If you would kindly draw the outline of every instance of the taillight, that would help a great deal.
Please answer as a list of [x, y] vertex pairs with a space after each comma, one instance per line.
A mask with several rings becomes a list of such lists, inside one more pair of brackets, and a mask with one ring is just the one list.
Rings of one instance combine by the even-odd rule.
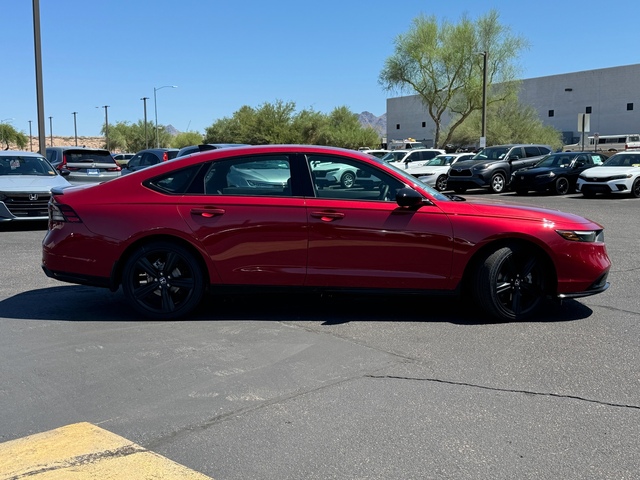
[[107, 171], [120, 171], [122, 170], [120, 166], [115, 166], [117, 167], [109, 168], [108, 167]]
[[60, 171], [63, 169], [67, 168], [67, 160], [66, 155], [63, 154], [62, 158], [62, 162], [59, 164], [58, 164], [56, 168]]
[[50, 200], [48, 205], [49, 211], [49, 216], [50, 222], [82, 223], [82, 221], [72, 207], [65, 204], [56, 203], [54, 200]]
[[163, 154], [162, 161], [164, 162], [169, 160], [167, 152], [164, 152]]

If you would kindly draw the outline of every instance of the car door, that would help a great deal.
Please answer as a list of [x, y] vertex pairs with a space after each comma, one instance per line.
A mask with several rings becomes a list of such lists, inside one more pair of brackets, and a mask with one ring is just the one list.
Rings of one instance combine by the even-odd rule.
[[395, 200], [395, 192], [406, 185], [401, 180], [369, 164], [364, 164], [352, 159], [322, 155], [308, 155], [307, 160], [313, 176], [313, 165], [328, 162], [353, 165], [361, 174], [379, 178], [379, 183], [347, 189], [342, 188], [316, 189], [315, 196], [307, 199], [309, 234], [308, 264], [306, 285], [363, 288], [434, 289], [443, 288], [443, 281], [450, 276], [453, 247], [451, 223], [436, 205], [426, 206], [416, 209], [407, 209], [399, 207]]
[[304, 196], [293, 196], [290, 162], [289, 155], [256, 155], [211, 162], [196, 181], [197, 186], [192, 194], [185, 196], [179, 207], [181, 214], [215, 266], [222, 284], [237, 285], [303, 285], [306, 271], [308, 240], [307, 218]]

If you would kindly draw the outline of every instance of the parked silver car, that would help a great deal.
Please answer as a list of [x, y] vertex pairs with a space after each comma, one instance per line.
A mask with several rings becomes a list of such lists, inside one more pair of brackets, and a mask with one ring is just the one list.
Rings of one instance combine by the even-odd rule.
[[50, 196], [50, 192], [53, 187], [63, 187], [71, 185], [63, 176], [69, 173], [65, 169], [61, 174], [40, 154], [31, 152], [0, 150], [0, 222], [4, 222], [24, 220], [48, 220], [48, 203]]
[[75, 147], [63, 146], [61, 147], [46, 147], [46, 156], [50, 163], [60, 171], [67, 168], [70, 172], [67, 178], [70, 183], [77, 184], [97, 183], [121, 176], [121, 168], [116, 162], [108, 150], [82, 147]]

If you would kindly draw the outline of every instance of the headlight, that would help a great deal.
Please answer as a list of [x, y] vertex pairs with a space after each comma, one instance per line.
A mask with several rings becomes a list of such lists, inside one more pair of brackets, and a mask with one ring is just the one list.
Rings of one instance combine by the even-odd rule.
[[602, 230], [581, 231], [575, 230], [556, 230], [557, 233], [564, 238], [569, 241], [584, 242], [604, 242], [604, 231]]
[[611, 177], [610, 176], [610, 180], [615, 180], [631, 178], [633, 177], [633, 174], [624, 174], [622, 175], [615, 175]]
[[486, 163], [482, 163], [484, 164], [480, 164], [473, 167], [474, 172], [475, 171], [479, 170], [483, 170], [487, 168], [490, 164]]

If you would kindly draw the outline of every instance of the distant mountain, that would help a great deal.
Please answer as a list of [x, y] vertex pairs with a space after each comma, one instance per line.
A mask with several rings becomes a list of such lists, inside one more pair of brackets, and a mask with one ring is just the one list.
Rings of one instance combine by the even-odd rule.
[[182, 133], [174, 127], [170, 124], [166, 126], [165, 129], [170, 135], [175, 136], [179, 134], [180, 133]]
[[370, 126], [379, 133], [382, 137], [386, 136], [387, 128], [387, 118], [386, 113], [380, 116], [376, 116], [369, 112], [366, 111], [359, 114], [359, 122], [364, 126]]

